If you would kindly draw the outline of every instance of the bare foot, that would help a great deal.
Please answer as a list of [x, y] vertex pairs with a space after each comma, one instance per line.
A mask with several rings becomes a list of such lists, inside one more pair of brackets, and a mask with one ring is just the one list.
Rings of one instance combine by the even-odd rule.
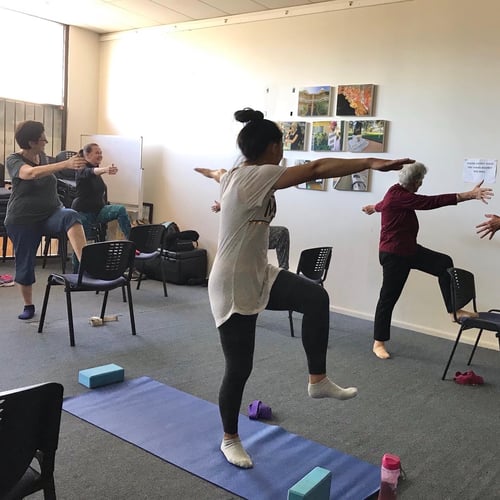
[[385, 347], [385, 343], [382, 341], [374, 341], [373, 350], [374, 354], [379, 358], [382, 359], [388, 359], [391, 357], [390, 355], [387, 351]]
[[[468, 311], [461, 309], [456, 311], [456, 316], [459, 321], [462, 319], [467, 318], [471, 318], [478, 317], [478, 313], [472, 311]], [[452, 319], [453, 323], [455, 320], [455, 316], [452, 312], [450, 315]]]

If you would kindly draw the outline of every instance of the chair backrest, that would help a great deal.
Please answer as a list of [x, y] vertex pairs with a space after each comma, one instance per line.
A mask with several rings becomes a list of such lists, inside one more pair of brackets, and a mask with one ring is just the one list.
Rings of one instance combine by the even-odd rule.
[[128, 270], [130, 271], [133, 267], [135, 254], [135, 246], [133, 242], [126, 240], [111, 240], [107, 241], [89, 244], [83, 247], [79, 271], [79, 284], [84, 274], [92, 278], [102, 280], [114, 280], [120, 277]]
[[0, 235], [6, 235], [6, 230], [4, 225], [4, 221], [6, 214], [7, 206], [10, 196], [11, 191], [4, 188], [0, 186]]
[[318, 247], [316, 248], [306, 249], [301, 252], [297, 269], [297, 274], [301, 274], [310, 279], [320, 284], [321, 284], [325, 281], [329, 267], [332, 253], [332, 247]]
[[34, 386], [22, 388], [0, 393], [0, 498], [4, 498], [5, 494], [20, 480], [38, 451], [43, 452], [42, 478], [52, 475], [54, 467], [54, 459], [58, 443], [63, 396], [63, 385], [51, 382]]
[[451, 278], [450, 282], [451, 290], [452, 306], [454, 311], [461, 309], [472, 301], [473, 303], [474, 311], [477, 311], [476, 306], [476, 296], [474, 276], [471, 272], [458, 268], [448, 268], [448, 272]]
[[163, 224], [146, 224], [132, 227], [130, 232], [129, 239], [135, 243], [136, 249], [143, 253], [152, 253], [158, 251], [161, 247], [163, 238], [165, 234], [166, 230]]
[[[70, 169], [64, 169], [56, 173], [56, 177], [63, 179], [75, 181], [76, 177], [76, 170]], [[58, 153], [55, 157], [55, 162], [58, 163], [66, 160], [77, 154], [77, 152], [68, 150], [65, 150]]]

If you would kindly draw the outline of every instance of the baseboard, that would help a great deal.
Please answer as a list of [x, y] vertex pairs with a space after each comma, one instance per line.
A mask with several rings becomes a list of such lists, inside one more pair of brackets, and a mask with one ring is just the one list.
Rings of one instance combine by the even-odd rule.
[[[421, 325], [395, 320], [391, 325], [398, 327], [436, 337], [447, 339], [453, 341], [456, 339], [456, 333], [451, 333], [436, 329], [425, 327]], [[360, 311], [330, 306], [330, 310], [337, 313], [362, 319], [373, 321], [374, 316]], [[491, 332], [484, 332], [480, 341], [479, 346], [485, 348], [498, 351], [499, 350], [498, 341]], [[476, 337], [477, 331], [473, 331], [471, 332], [464, 332], [461, 339], [461, 343], [473, 345]]]

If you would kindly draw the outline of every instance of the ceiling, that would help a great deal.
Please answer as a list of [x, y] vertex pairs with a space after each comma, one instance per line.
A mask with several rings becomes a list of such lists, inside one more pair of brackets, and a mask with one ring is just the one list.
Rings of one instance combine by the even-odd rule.
[[280, 9], [323, 3], [333, 3], [332, 0], [0, 0], [0, 7], [54, 21], [87, 29], [99, 33], [109, 33], [134, 29], [188, 22]]

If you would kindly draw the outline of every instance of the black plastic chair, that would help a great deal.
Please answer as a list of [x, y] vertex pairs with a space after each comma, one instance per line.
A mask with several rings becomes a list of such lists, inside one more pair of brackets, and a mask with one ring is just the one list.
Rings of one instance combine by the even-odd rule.
[[[139, 274], [137, 282], [137, 290], [139, 290], [142, 279], [145, 274], [144, 269], [145, 264], [155, 259], [164, 259], [162, 249], [166, 232], [164, 224], [146, 224], [132, 227], [129, 236], [130, 241], [134, 242], [137, 250], [135, 257], [135, 263], [136, 269]], [[166, 276], [162, 262], [160, 262], [161, 274], [164, 292], [164, 296], [167, 297]]]
[[4, 224], [4, 220], [6, 215], [7, 205], [10, 198], [11, 191], [3, 187], [0, 187], [0, 237], [2, 237], [2, 262], [5, 262], [7, 250], [8, 238], [6, 229]]
[[52, 285], [63, 285], [66, 296], [70, 342], [71, 346], [75, 346], [71, 293], [85, 291], [104, 292], [104, 296], [101, 309], [100, 318], [104, 318], [109, 291], [121, 287], [124, 297], [126, 288], [128, 301], [132, 335], [136, 334], [133, 306], [130, 283], [131, 274], [134, 266], [135, 246], [130, 240], [114, 240], [104, 242], [95, 243], [84, 246], [78, 274], [51, 274], [48, 278], [41, 314], [38, 331], [42, 333], [47, 307], [50, 292]]
[[[18, 500], [43, 489], [45, 500], [55, 500], [54, 463], [58, 445], [63, 394], [63, 385], [51, 382], [4, 392], [0, 392], [0, 499], [5, 500]], [[38, 461], [38, 466], [33, 460]]]
[[[323, 285], [328, 273], [332, 252], [332, 247], [318, 247], [316, 248], [306, 249], [301, 252], [296, 273], [303, 276], [308, 279], [321, 286]], [[289, 319], [291, 334], [294, 338], [294, 331], [292, 313], [294, 311], [289, 311]]]
[[[445, 369], [442, 376], [442, 380], [444, 380], [455, 352], [463, 331], [474, 328], [479, 330], [475, 343], [467, 364], [470, 365], [483, 331], [484, 330], [496, 332], [500, 347], [500, 309], [491, 309], [486, 312], [477, 312], [476, 295], [474, 275], [470, 272], [459, 268], [449, 268], [448, 271], [451, 277], [451, 295], [455, 321], [460, 324], [460, 328]], [[472, 301], [473, 311], [478, 314], [478, 317], [473, 317], [457, 318], [456, 311], [462, 309]]]

